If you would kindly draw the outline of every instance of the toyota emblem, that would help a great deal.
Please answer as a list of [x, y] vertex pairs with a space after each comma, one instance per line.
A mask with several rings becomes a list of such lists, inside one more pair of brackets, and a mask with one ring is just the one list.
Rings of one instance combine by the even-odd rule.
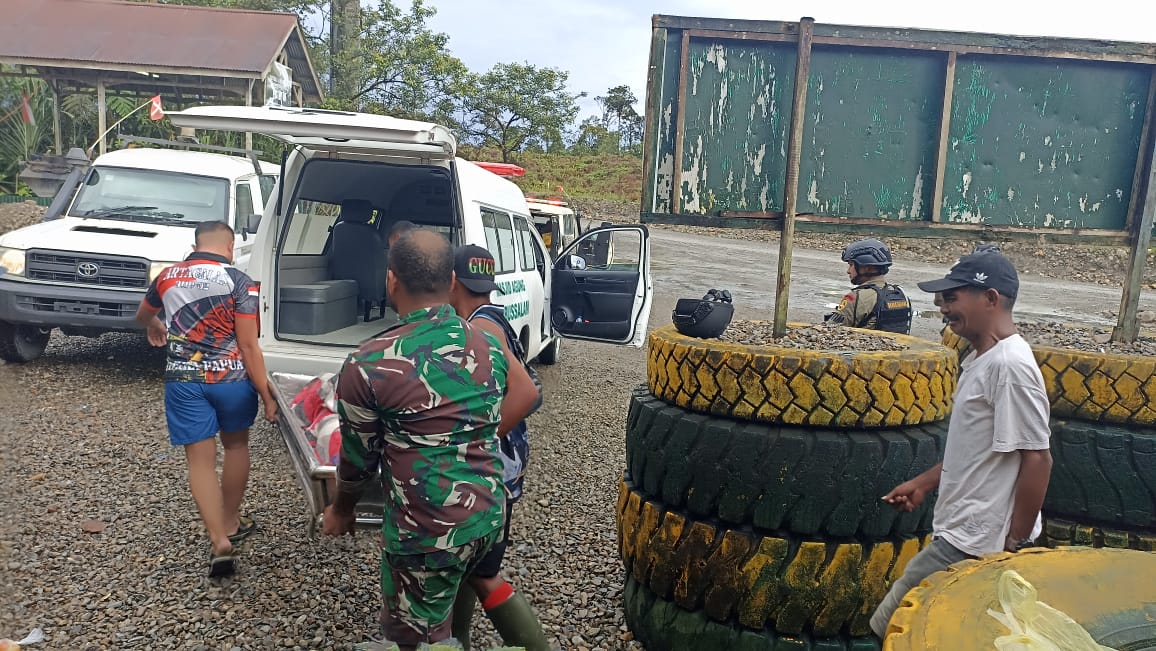
[[77, 265], [76, 271], [79, 276], [89, 278], [95, 277], [98, 275], [100, 268], [98, 264], [93, 262], [82, 262]]

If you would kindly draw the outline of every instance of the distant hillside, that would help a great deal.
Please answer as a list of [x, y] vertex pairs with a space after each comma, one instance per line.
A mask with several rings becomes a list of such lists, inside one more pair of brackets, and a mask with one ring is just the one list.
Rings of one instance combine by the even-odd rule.
[[[526, 177], [512, 179], [527, 192], [556, 193], [560, 184], [570, 196], [626, 202], [636, 205], [640, 202], [642, 182], [642, 158], [624, 155], [581, 155], [534, 153], [521, 153], [515, 163], [526, 169]], [[479, 153], [463, 152], [464, 157], [471, 160], [499, 161], [500, 157], [496, 153], [484, 152]]]

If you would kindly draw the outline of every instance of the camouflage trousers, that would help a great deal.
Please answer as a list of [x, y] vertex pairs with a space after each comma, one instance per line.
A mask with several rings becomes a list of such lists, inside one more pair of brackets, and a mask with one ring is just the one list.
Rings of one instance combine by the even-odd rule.
[[385, 638], [402, 646], [413, 646], [451, 638], [451, 617], [453, 605], [460, 585], [503, 533], [500, 528], [465, 545], [431, 554], [391, 555], [382, 550], [381, 565], [381, 585], [383, 608], [379, 619]]

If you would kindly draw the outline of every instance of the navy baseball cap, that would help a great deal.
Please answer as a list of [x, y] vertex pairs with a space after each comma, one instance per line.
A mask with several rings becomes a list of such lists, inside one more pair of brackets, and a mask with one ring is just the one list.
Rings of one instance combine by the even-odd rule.
[[454, 270], [457, 280], [470, 291], [479, 294], [487, 294], [499, 289], [494, 279], [496, 266], [493, 255], [485, 248], [477, 245], [465, 245], [457, 248], [455, 252]]
[[964, 256], [952, 267], [944, 278], [918, 283], [918, 287], [925, 292], [937, 293], [965, 287], [974, 287], [982, 289], [994, 289], [1001, 295], [1013, 299], [1017, 296], [1019, 285], [1018, 274], [1012, 263], [1001, 253], [988, 250]]

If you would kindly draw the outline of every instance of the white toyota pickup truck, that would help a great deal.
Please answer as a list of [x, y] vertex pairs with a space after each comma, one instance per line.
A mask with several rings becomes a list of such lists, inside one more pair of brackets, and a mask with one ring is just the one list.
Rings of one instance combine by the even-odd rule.
[[276, 183], [279, 167], [250, 158], [197, 151], [149, 148], [132, 148], [110, 152], [97, 158], [83, 179], [63, 216], [0, 235], [0, 343], [0, 357], [9, 362], [28, 362], [41, 356], [55, 327], [70, 335], [96, 336], [105, 332], [139, 330], [133, 316], [151, 280], [165, 267], [185, 258], [193, 245], [193, 229], [201, 221], [225, 221], [237, 231], [236, 265], [244, 270], [263, 208]]

